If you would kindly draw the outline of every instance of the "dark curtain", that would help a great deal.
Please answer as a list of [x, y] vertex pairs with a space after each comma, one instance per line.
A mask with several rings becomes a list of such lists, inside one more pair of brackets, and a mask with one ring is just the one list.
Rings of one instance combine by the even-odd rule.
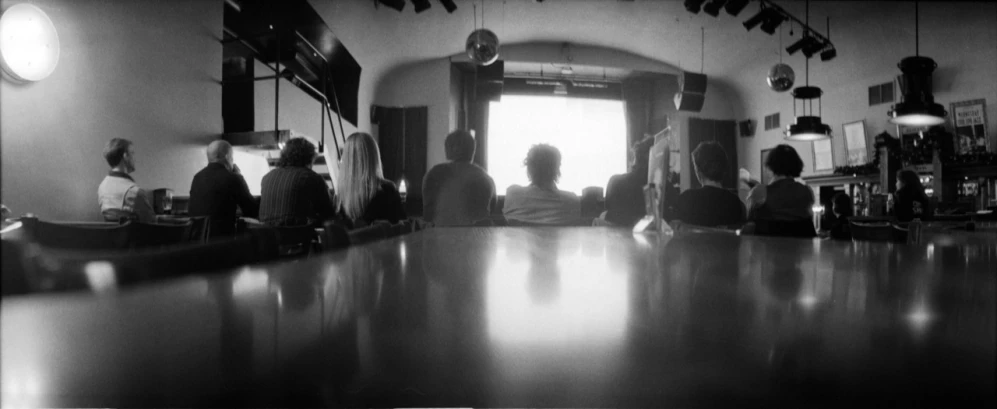
[[398, 184], [403, 176], [407, 185], [406, 211], [411, 215], [417, 215], [421, 213], [421, 187], [422, 179], [426, 171], [426, 156], [428, 129], [428, 107], [392, 108], [379, 108], [381, 115], [378, 131], [379, 147], [384, 177]]
[[651, 92], [653, 85], [653, 81], [638, 79], [626, 80], [622, 83], [622, 94], [626, 118], [627, 134], [627, 138], [628, 146], [632, 146], [633, 143], [642, 139], [645, 134], [656, 132], [650, 129], [651, 113], [652, 109]]

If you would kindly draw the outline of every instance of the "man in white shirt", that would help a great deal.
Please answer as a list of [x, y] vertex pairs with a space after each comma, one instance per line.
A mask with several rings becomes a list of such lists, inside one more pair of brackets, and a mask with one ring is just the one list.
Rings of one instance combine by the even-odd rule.
[[581, 217], [580, 198], [573, 192], [558, 190], [556, 184], [560, 176], [561, 154], [556, 147], [545, 144], [533, 145], [528, 153], [525, 163], [531, 184], [525, 187], [517, 185], [510, 186], [507, 190], [502, 213], [507, 219], [537, 224], [552, 225], [568, 225], [579, 224]]
[[130, 175], [135, 169], [135, 155], [131, 141], [121, 138], [112, 138], [105, 148], [103, 154], [111, 169], [98, 188], [98, 200], [104, 220], [117, 221], [123, 218], [127, 218], [153, 224], [156, 220], [149, 192], [141, 189]]

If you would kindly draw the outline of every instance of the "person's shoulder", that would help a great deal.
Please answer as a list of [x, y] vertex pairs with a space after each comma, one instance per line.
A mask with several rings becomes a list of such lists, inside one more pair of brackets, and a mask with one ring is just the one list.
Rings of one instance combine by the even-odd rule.
[[380, 190], [388, 192], [397, 192], [398, 190], [396, 184], [392, 181], [385, 179], [381, 179], [379, 187], [380, 187]]
[[567, 200], [580, 200], [578, 195], [575, 193], [571, 191], [562, 190], [558, 189], [558, 195]]
[[528, 190], [528, 188], [517, 184], [514, 184], [509, 186], [506, 190], [505, 197], [514, 196], [512, 197], [519, 196], [525, 194]]

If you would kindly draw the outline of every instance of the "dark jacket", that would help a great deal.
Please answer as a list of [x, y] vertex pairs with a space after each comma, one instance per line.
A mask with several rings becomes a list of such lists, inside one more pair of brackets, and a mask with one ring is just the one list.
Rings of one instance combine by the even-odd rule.
[[336, 214], [328, 186], [323, 178], [311, 169], [303, 167], [288, 166], [273, 169], [262, 178], [261, 185], [261, 200], [259, 218], [260, 222], [273, 226], [289, 226], [320, 225], [323, 221], [333, 218]]
[[190, 199], [187, 212], [192, 216], [210, 216], [211, 220], [210, 231], [212, 236], [220, 236], [231, 235], [235, 232], [236, 214], [236, 206], [240, 208], [244, 217], [258, 217], [258, 205], [250, 193], [246, 182], [243, 176], [229, 171], [224, 165], [217, 163], [211, 163], [194, 176], [190, 190]]
[[607, 185], [605, 201], [606, 215], [604, 220], [620, 225], [631, 227], [646, 214], [643, 189], [647, 182], [647, 172], [636, 171], [612, 176]]
[[902, 188], [896, 191], [896, 198], [894, 208], [895, 215], [898, 221], [905, 222], [911, 221], [915, 218], [926, 220], [930, 219], [933, 214], [929, 198], [922, 192], [917, 192], [912, 189], [906, 188]]
[[365, 226], [379, 220], [387, 221], [393, 224], [398, 222], [407, 218], [402, 202], [400, 194], [396, 186], [393, 182], [383, 179], [378, 190], [365, 208], [363, 216], [358, 219], [350, 219], [340, 210], [338, 219], [346, 223], [348, 228], [356, 228]]
[[425, 176], [423, 182], [423, 215], [426, 220], [440, 226], [468, 226], [479, 220], [488, 218], [496, 200], [494, 181], [482, 168], [472, 163], [464, 162], [450, 162], [434, 166]]

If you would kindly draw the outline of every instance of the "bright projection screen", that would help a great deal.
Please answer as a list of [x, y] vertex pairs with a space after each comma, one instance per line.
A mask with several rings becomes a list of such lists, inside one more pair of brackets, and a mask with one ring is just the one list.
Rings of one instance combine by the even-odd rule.
[[546, 143], [557, 147], [562, 154], [561, 177], [557, 187], [581, 195], [582, 189], [591, 185], [605, 188], [610, 176], [627, 171], [627, 148], [625, 115], [622, 101], [544, 96], [503, 95], [501, 101], [490, 103], [488, 130], [488, 172], [495, 181], [497, 195], [504, 195], [507, 188], [512, 184], [529, 185], [524, 160], [530, 147], [538, 143]]

